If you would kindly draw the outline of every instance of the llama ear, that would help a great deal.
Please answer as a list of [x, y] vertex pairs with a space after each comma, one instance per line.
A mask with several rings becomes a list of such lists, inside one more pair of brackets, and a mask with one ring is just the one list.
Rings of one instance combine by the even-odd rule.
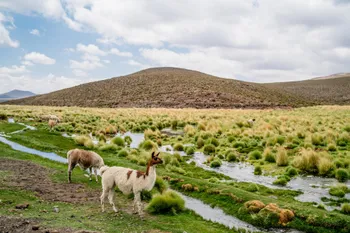
[[158, 157], [160, 154], [160, 152], [157, 153], [159, 154], [155, 155]]
[[152, 152], [152, 159], [154, 156], [155, 152]]

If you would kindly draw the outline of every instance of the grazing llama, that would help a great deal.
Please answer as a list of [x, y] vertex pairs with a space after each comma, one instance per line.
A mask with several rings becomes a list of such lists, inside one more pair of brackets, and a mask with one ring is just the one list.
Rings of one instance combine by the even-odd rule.
[[251, 128], [254, 124], [255, 122], [255, 119], [251, 119], [247, 120], [247, 122]]
[[53, 127], [57, 125], [58, 121], [56, 120], [50, 119], [48, 122], [49, 128], [50, 126], [50, 131], [52, 131]]
[[138, 213], [141, 218], [143, 217], [142, 205], [141, 200], [141, 191], [146, 190], [150, 191], [154, 186], [156, 179], [156, 165], [164, 162], [158, 157], [159, 153], [155, 155], [154, 151], [151, 158], [148, 162], [146, 172], [144, 172], [122, 167], [113, 167], [103, 166], [100, 170], [102, 178], [102, 194], [100, 198], [101, 202], [102, 212], [105, 212], [104, 203], [108, 195], [109, 202], [112, 206], [114, 211], [119, 212], [115, 206], [114, 201], [114, 187], [117, 186], [122, 193], [127, 195], [134, 192], [134, 200], [133, 207], [134, 213]]
[[95, 174], [96, 182], [98, 182], [97, 171], [97, 169], [100, 169], [103, 165], [104, 167], [104, 162], [101, 156], [96, 153], [92, 151], [88, 151], [80, 149], [74, 149], [69, 151], [68, 151], [67, 155], [68, 163], [68, 182], [71, 183], [71, 175], [72, 171], [76, 165], [80, 166], [83, 170], [85, 170], [89, 168], [90, 173], [89, 175], [89, 179], [91, 182], [92, 171], [93, 169]]

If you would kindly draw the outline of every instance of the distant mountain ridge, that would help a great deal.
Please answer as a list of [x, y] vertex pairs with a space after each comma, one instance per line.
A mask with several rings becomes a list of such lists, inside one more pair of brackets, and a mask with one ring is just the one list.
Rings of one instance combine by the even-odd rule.
[[32, 92], [28, 91], [24, 91], [15, 89], [15, 90], [10, 91], [2, 94], [0, 94], [0, 101], [6, 101], [12, 99], [16, 99], [28, 97], [35, 96], [36, 94]]

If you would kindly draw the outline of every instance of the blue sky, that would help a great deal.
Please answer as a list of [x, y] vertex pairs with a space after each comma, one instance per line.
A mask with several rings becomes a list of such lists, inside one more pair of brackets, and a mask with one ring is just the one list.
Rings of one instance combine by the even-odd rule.
[[84, 83], [128, 74], [150, 67], [171, 66], [197, 70], [222, 77], [257, 82], [268, 82], [300, 80], [337, 73], [349, 72], [350, 58], [350, 33], [348, 29], [350, 22], [350, 1], [328, 0], [313, 1], [297, 0], [287, 0], [279, 2], [271, 0], [260, 1], [256, 0], [249, 1], [243, 0], [232, 1], [226, 0], [211, 1], [181, 0], [177, 1], [143, 0], [128, 1], [116, 0], [30, 0], [0, 0], [0, 83], [0, 93], [16, 89], [29, 90], [38, 93], [44, 93]]

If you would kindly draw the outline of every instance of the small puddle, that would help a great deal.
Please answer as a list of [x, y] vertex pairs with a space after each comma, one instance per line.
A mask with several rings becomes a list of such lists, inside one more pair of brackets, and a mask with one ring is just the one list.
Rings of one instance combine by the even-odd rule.
[[[20, 133], [28, 129], [31, 130], [36, 130], [36, 127], [35, 127], [28, 125], [27, 125], [23, 123], [16, 123], [23, 126], [25, 126], [25, 128], [20, 130], [15, 131], [10, 133], [7, 133], [9, 134], [7, 135]], [[8, 123], [15, 123], [15, 120], [12, 118], [8, 118]]]
[[67, 163], [67, 159], [60, 156], [54, 153], [48, 152], [44, 152], [30, 148], [23, 146], [17, 143], [11, 141], [2, 136], [0, 136], [0, 142], [4, 143], [10, 146], [11, 146], [11, 148], [15, 150], [32, 154], [58, 162], [65, 163]]
[[[294, 198], [301, 202], [312, 202], [325, 205], [326, 210], [330, 211], [335, 209], [339, 209], [341, 207], [331, 206], [327, 206], [327, 202], [323, 202], [320, 198], [325, 197], [336, 199], [338, 198], [332, 196], [328, 193], [329, 187], [335, 185], [339, 183], [336, 179], [332, 178], [327, 178], [308, 176], [299, 176], [291, 180], [285, 187], [283, 186], [274, 185], [273, 182], [276, 178], [271, 176], [254, 175], [254, 166], [247, 163], [230, 163], [226, 161], [222, 161], [222, 165], [217, 168], [212, 168], [205, 164], [208, 156], [205, 155], [201, 152], [195, 152], [194, 156], [188, 162], [194, 161], [198, 167], [226, 175], [237, 181], [242, 182], [250, 182], [266, 186], [271, 188], [278, 189], [285, 189], [298, 191], [302, 191], [304, 193]], [[350, 199], [350, 194], [346, 194], [345, 198]], [[350, 180], [346, 184], [350, 189]]]

